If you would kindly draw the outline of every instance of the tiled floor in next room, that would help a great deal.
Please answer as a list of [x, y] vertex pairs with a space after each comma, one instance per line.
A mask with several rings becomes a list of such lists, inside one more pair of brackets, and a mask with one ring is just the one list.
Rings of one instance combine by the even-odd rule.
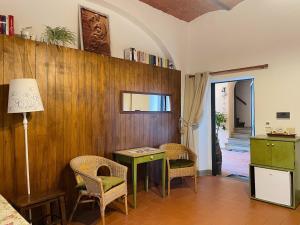
[[241, 175], [243, 176], [247, 176], [249, 175], [249, 171], [250, 153], [248, 152], [238, 152], [234, 151], [222, 150], [222, 174], [223, 176], [227, 176], [231, 174]]

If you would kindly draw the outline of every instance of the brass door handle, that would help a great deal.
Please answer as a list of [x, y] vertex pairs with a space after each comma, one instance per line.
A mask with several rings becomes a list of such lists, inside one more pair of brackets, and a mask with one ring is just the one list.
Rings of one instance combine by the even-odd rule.
[[268, 143], [265, 145], [270, 146], [270, 144]]
[[275, 144], [271, 144], [272, 147], [276, 145]]
[[152, 156], [150, 156], [151, 161], [154, 157]]

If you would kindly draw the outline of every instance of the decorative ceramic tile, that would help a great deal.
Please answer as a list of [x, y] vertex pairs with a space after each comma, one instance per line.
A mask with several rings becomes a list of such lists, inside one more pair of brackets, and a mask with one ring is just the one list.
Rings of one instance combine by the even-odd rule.
[[6, 201], [2, 195], [0, 195], [0, 225], [29, 225], [29, 223]]

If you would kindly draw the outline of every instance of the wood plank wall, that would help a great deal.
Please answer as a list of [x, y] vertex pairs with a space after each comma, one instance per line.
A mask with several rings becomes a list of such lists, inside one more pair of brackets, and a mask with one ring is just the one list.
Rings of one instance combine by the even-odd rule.
[[[43, 102], [46, 111], [31, 113], [29, 121], [29, 149], [31, 184], [32, 192], [38, 192], [61, 188], [67, 191], [69, 200], [74, 192], [74, 178], [68, 164], [71, 159], [77, 156], [87, 154], [93, 154], [110, 157], [114, 151], [133, 147], [148, 146], [156, 147], [166, 142], [179, 142], [180, 138], [178, 123], [180, 115], [180, 71], [170, 70], [110, 57], [106, 57], [69, 48], [62, 48], [12, 37], [0, 36], [0, 102], [1, 106], [0, 115], [0, 193], [9, 198], [14, 195], [26, 193], [25, 163], [24, 148], [24, 135], [21, 114], [7, 114], [8, 84], [11, 79], [27, 77], [37, 79]], [[173, 113], [134, 114], [120, 114], [120, 90], [167, 93], [172, 95]]]

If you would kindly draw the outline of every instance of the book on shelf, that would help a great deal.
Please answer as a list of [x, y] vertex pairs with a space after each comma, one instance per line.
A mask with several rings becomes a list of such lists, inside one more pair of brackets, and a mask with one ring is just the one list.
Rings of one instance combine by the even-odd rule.
[[4, 15], [0, 15], [0, 34], [10, 35], [14, 35], [14, 17], [11, 15], [6, 16]]
[[134, 48], [128, 48], [124, 50], [124, 59], [134, 61], [143, 63], [153, 65], [160, 67], [167, 68], [172, 68], [173, 70], [173, 65], [169, 59], [162, 58], [157, 56], [153, 55], [137, 50]]
[[14, 36], [14, 16], [10, 15], [8, 15], [8, 23], [9, 21], [8, 26], [8, 35], [12, 36], [13, 34]]
[[0, 34], [6, 34], [6, 16], [0, 15], [1, 20], [0, 18], [1, 24]]
[[137, 52], [135, 48], [127, 48], [129, 49], [125, 49], [124, 52], [124, 59], [130, 60], [133, 61], [137, 61]]

